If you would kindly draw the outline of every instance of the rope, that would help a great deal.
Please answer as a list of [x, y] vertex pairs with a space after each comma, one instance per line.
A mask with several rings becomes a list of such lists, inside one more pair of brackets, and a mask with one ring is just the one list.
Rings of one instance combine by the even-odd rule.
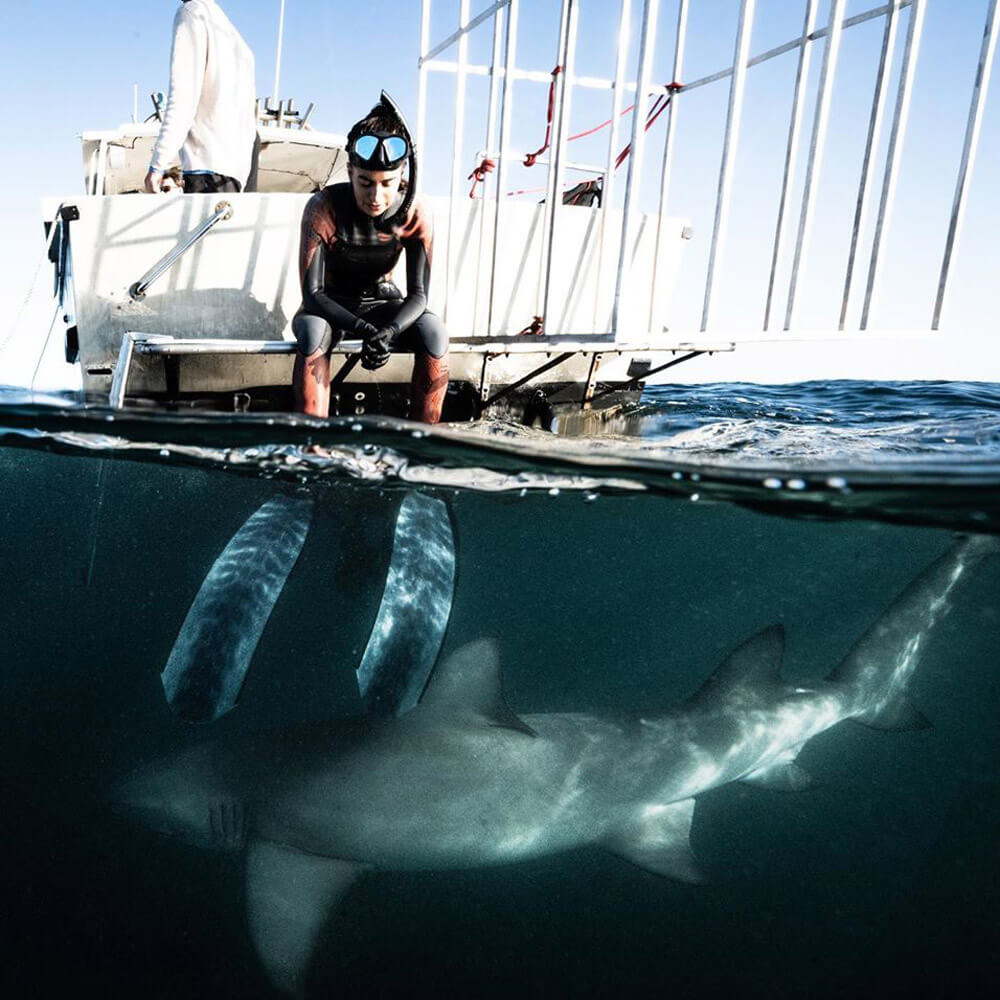
[[493, 172], [496, 166], [495, 160], [488, 158], [484, 158], [478, 166], [469, 174], [467, 179], [474, 181], [469, 193], [469, 199], [474, 199], [476, 195], [476, 191], [479, 184], [484, 182], [487, 174]]
[[57, 231], [60, 227], [58, 225], [64, 205], [61, 203], [58, 207], [55, 216], [51, 222], [47, 241], [34, 272], [27, 294], [19, 309], [17, 314], [6, 336], [0, 344], [0, 355], [4, 351], [17, 331], [29, 303], [33, 297], [41, 270], [48, 258]]
[[[550, 147], [555, 84], [562, 67], [556, 66], [552, 73], [552, 80], [550, 84], [545, 138], [542, 146], [536, 151], [526, 154], [523, 164], [526, 167], [534, 166], [538, 157]], [[648, 113], [645, 128], [647, 132], [670, 104], [673, 95], [683, 89], [683, 84], [675, 81], [665, 85], [668, 94], [658, 94]], [[478, 166], [468, 175], [468, 179], [473, 181], [469, 194], [470, 199], [475, 199], [479, 183], [485, 182], [486, 176], [496, 169], [496, 160], [485, 156]], [[593, 135], [611, 125], [615, 121], [612, 117], [589, 129], [567, 137], [567, 143]], [[631, 153], [632, 148], [629, 142], [616, 157], [614, 166], [617, 170]], [[546, 188], [535, 188], [507, 192], [507, 196], [513, 196], [538, 193], [546, 190]], [[621, 118], [635, 110], [636, 104], [634, 103], [620, 112]]]
[[[644, 131], [648, 132], [657, 119], [671, 102], [671, 96], [661, 95], [657, 96], [656, 100], [648, 113]], [[619, 168], [632, 152], [632, 145], [630, 141], [617, 157], [615, 163], [615, 169]]]
[[546, 129], [543, 145], [535, 152], [527, 154], [524, 161], [524, 167], [530, 167], [534, 165], [538, 157], [548, 149], [550, 145], [555, 89], [558, 75], [563, 71], [561, 65], [556, 65], [551, 74], [551, 81], [549, 89], [547, 112]]

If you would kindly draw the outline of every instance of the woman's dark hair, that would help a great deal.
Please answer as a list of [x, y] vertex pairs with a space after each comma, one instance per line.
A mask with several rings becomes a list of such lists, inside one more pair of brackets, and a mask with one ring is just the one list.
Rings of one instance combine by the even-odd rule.
[[347, 141], [348, 149], [359, 136], [366, 134], [376, 134], [405, 136], [405, 132], [394, 113], [380, 102], [362, 119], [353, 125], [347, 135]]

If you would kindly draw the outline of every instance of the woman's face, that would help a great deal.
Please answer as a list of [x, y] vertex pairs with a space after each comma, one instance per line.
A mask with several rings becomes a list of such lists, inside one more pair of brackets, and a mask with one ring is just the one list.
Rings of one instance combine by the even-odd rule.
[[371, 171], [350, 164], [348, 171], [356, 203], [360, 210], [371, 217], [377, 217], [383, 214], [394, 200], [399, 189], [402, 176], [402, 168], [384, 171]]

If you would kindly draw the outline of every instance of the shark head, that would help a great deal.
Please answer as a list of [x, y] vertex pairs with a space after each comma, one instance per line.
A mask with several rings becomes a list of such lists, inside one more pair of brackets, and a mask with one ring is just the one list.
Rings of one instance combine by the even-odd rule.
[[165, 836], [199, 848], [229, 851], [239, 850], [246, 842], [246, 810], [242, 799], [228, 788], [211, 747], [206, 746], [142, 765], [114, 783], [108, 794], [113, 812], [125, 819]]

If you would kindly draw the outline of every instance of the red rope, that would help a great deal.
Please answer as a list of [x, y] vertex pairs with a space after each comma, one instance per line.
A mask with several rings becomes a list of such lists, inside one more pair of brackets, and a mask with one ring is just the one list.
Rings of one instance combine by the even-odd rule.
[[544, 335], [544, 320], [542, 316], [535, 315], [528, 325], [519, 332], [518, 336], [527, 335]]
[[479, 184], [485, 181], [487, 174], [492, 173], [496, 166], [496, 162], [492, 159], [488, 158], [484, 158], [478, 166], [468, 175], [468, 179], [473, 181], [469, 194], [470, 199], [474, 199], [476, 195], [476, 191]]
[[[670, 103], [672, 97], [661, 94], [657, 96], [648, 114], [644, 130], [648, 132], [657, 119]], [[632, 149], [631, 143], [628, 143], [618, 156], [615, 163], [615, 170], [619, 167], [631, 153]]]
[[[533, 153], [526, 154], [523, 166], [530, 167], [536, 164], [537, 158], [550, 147], [556, 78], [562, 71], [562, 67], [557, 65], [552, 72], [552, 79], [549, 90], [545, 139], [542, 146]], [[647, 114], [645, 131], [649, 131], [658, 118], [671, 102], [673, 94], [683, 89], [684, 84], [674, 81], [664, 86], [668, 94], [659, 94]], [[468, 196], [474, 199], [479, 184], [485, 181], [486, 175], [495, 169], [496, 163], [493, 159], [484, 158], [468, 177], [473, 183]], [[594, 134], [611, 125], [614, 119], [610, 118], [590, 129], [567, 137], [568, 143]], [[632, 147], [630, 142], [621, 151], [615, 161], [615, 169], [618, 169], [631, 153]], [[508, 196], [536, 193], [547, 189], [539, 188], [506, 192]], [[633, 112], [637, 105], [633, 104], [619, 112], [621, 117]]]
[[538, 157], [548, 149], [550, 145], [555, 89], [558, 75], [563, 71], [561, 65], [556, 65], [551, 74], [552, 79], [550, 85], [548, 99], [546, 129], [543, 145], [535, 152], [527, 154], [524, 161], [524, 166], [529, 167], [534, 165]]

